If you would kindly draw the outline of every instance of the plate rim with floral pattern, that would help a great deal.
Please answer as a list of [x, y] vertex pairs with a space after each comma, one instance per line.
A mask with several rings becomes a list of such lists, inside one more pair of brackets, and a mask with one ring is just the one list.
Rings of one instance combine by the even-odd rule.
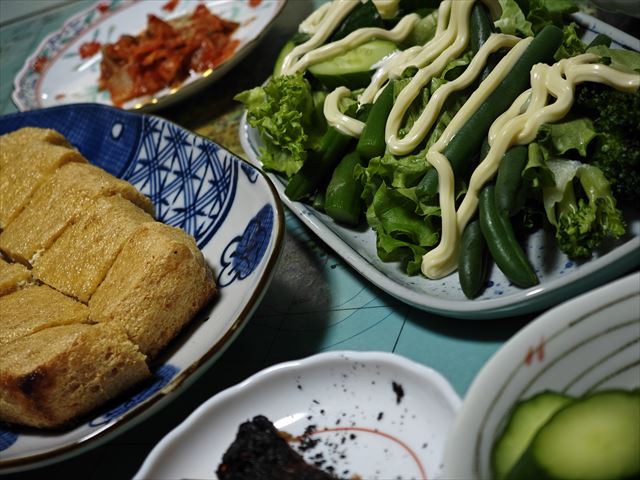
[[[258, 415], [264, 415], [272, 421], [277, 429], [294, 436], [309, 433], [311, 441], [304, 449], [307, 461], [322, 459], [338, 473], [348, 476], [353, 474], [376, 478], [390, 478], [372, 471], [380, 467], [372, 457], [379, 447], [382, 461], [393, 473], [393, 478], [437, 478], [445, 442], [462, 401], [445, 377], [432, 368], [393, 352], [336, 350], [272, 365], [208, 399], [154, 446], [134, 478], [203, 478], [206, 470], [212, 476], [241, 423]], [[346, 465], [331, 465], [342, 460], [348, 462], [352, 471], [348, 474], [342, 470]], [[337, 434], [335, 443], [328, 443], [323, 435]], [[356, 455], [366, 451], [365, 463]], [[335, 445], [340, 445], [340, 451], [332, 454]], [[357, 441], [357, 445], [351, 445], [350, 440]]]
[[[366, 279], [389, 294], [414, 307], [448, 317], [476, 320], [492, 319], [527, 314], [544, 309], [604, 283], [640, 265], [640, 216], [635, 213], [629, 224], [629, 234], [613, 248], [590, 260], [580, 263], [571, 261], [563, 255], [556, 257], [553, 271], [549, 271], [544, 263], [547, 257], [555, 255], [552, 240], [539, 232], [529, 243], [527, 252], [541, 280], [539, 284], [527, 289], [520, 289], [512, 285], [496, 267], [492, 270], [488, 286], [478, 298], [470, 300], [463, 296], [456, 274], [437, 280], [431, 280], [419, 275], [411, 277], [402, 272], [398, 262], [383, 262], [377, 257], [374, 233], [368, 228], [353, 229], [342, 226], [326, 215], [301, 202], [293, 202], [284, 194], [285, 182], [279, 174], [267, 173], [274, 183], [284, 204], [323, 241]], [[573, 19], [586, 29], [583, 40], [587, 42], [602, 32], [614, 40], [612, 45], [640, 51], [640, 40], [633, 37], [585, 13], [580, 12], [572, 15]], [[261, 144], [259, 133], [248, 124], [246, 109], [240, 123], [240, 141], [249, 159], [254, 165], [261, 166], [259, 151]]]
[[[214, 13], [222, 12], [222, 17], [229, 20], [240, 19], [240, 25], [232, 37], [241, 41], [233, 54], [217, 67], [202, 74], [191, 72], [188, 78], [177, 87], [167, 87], [152, 95], [129, 100], [121, 106], [125, 109], [151, 112], [187, 98], [219, 79], [256, 47], [283, 9], [288, 0], [263, 0], [255, 6], [251, 6], [248, 0], [180, 0], [174, 10], [163, 6], [172, 4], [170, 0], [147, 2], [140, 0], [100, 0], [88, 8], [70, 17], [60, 29], [46, 36], [28, 58], [14, 79], [12, 99], [20, 111], [25, 111], [65, 104], [93, 102], [113, 106], [108, 91], [99, 92], [97, 88], [100, 53], [85, 59], [80, 58], [78, 51], [84, 41], [112, 42], [122, 34], [136, 35], [146, 27], [146, 13], [153, 13], [162, 18], [173, 18], [192, 11], [198, 3], [205, 3]], [[53, 81], [50, 92], [41, 92], [41, 88], [52, 68], [62, 64], [62, 72], [56, 74], [73, 81]], [[131, 15], [130, 7], [140, 9], [139, 15]], [[73, 90], [67, 90], [71, 84], [78, 86]], [[232, 15], [227, 15], [226, 10], [231, 10]]]
[[79, 104], [15, 113], [0, 117], [0, 135], [27, 125], [58, 129], [92, 162], [129, 181], [151, 198], [156, 208], [156, 218], [186, 230], [194, 236], [208, 263], [212, 266], [219, 292], [217, 298], [201, 312], [152, 364], [153, 379], [84, 417], [79, 424], [66, 430], [47, 432], [0, 424], [0, 474], [36, 468], [72, 457], [108, 441], [161, 409], [181, 393], [218, 359], [247, 323], [261, 300], [272, 278], [283, 247], [284, 233], [284, 212], [272, 182], [258, 169], [211, 141], [162, 118], [98, 104]]

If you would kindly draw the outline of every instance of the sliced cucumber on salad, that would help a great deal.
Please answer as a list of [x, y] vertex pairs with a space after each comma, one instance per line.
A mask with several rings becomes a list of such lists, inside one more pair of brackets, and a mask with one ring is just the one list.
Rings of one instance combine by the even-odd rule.
[[327, 60], [310, 66], [308, 70], [319, 82], [329, 89], [334, 89], [344, 85], [350, 89], [357, 89], [366, 87], [369, 83], [374, 72], [374, 66], [397, 49], [396, 43], [385, 40], [373, 40]]

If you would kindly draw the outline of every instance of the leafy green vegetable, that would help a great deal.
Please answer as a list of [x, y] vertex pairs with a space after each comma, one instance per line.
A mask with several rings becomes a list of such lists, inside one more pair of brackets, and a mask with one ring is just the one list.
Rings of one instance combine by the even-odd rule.
[[501, 33], [522, 36], [526, 37], [534, 35], [531, 22], [528, 21], [523, 11], [515, 0], [498, 0], [502, 10], [502, 14], [500, 18], [494, 22], [495, 26]]
[[410, 33], [407, 37], [401, 44], [402, 48], [406, 48], [417, 45], [423, 45], [434, 37], [437, 27], [437, 10], [435, 10], [424, 17], [415, 25]]
[[597, 137], [591, 142], [587, 161], [601, 169], [612, 185], [612, 190], [617, 199], [624, 205], [637, 205], [640, 198], [640, 92], [630, 93], [621, 92], [600, 84], [584, 83], [576, 88], [576, 99], [572, 114], [592, 118], [593, 128], [597, 133]]
[[563, 155], [570, 151], [575, 149], [581, 157], [586, 157], [589, 144], [596, 136], [597, 134], [590, 119], [585, 117], [566, 120], [551, 124], [542, 125], [538, 132], [537, 141], [541, 147], [545, 149], [546, 153], [546, 157], [553, 156], [555, 157]]
[[586, 49], [587, 45], [580, 39], [577, 24], [573, 23], [563, 26], [563, 40], [562, 44], [555, 54], [554, 59], [558, 61], [564, 58], [569, 58], [584, 53]]
[[551, 159], [545, 163], [554, 175], [555, 181], [554, 185], [543, 188], [543, 198], [549, 219], [556, 227], [556, 240], [559, 248], [571, 258], [581, 258], [590, 257], [594, 251], [601, 246], [605, 239], [610, 238], [616, 239], [624, 235], [626, 228], [621, 212], [616, 206], [616, 199], [611, 195], [610, 184], [599, 168], [576, 161]]
[[387, 188], [386, 183], [382, 182], [374, 195], [371, 203], [366, 213], [369, 224], [377, 233], [377, 248], [378, 254], [383, 261], [397, 260], [403, 262], [408, 274], [415, 275], [420, 271], [421, 259], [428, 249], [437, 243], [439, 235], [427, 217], [423, 218], [411, 210], [416, 206], [409, 198], [397, 190]]
[[640, 72], [640, 53], [634, 51], [619, 49], [613, 49], [603, 45], [599, 45], [587, 49], [587, 53], [593, 53], [602, 57], [605, 61], [605, 63], [618, 70], [630, 72]]
[[616, 205], [616, 200], [611, 191], [611, 183], [599, 168], [580, 161], [566, 158], [567, 154], [586, 157], [589, 146], [598, 136], [590, 119], [580, 118], [542, 126], [538, 134], [537, 141], [528, 146], [529, 160], [523, 176], [535, 192], [539, 194], [549, 223], [555, 228], [555, 234], [558, 247], [571, 258], [581, 258], [590, 257], [602, 244], [607, 238], [616, 239], [624, 235], [626, 229], [622, 214]]
[[396, 158], [390, 154], [373, 158], [366, 167], [357, 166], [355, 170], [356, 178], [360, 180], [364, 188], [362, 197], [367, 207], [366, 216], [368, 224], [376, 231], [379, 257], [385, 261], [398, 260], [404, 263], [408, 274], [412, 275], [419, 272], [422, 255], [437, 243], [438, 231], [431, 218], [440, 216], [439, 206], [428, 205], [421, 202], [416, 193], [416, 186], [427, 170], [432, 168], [424, 159], [424, 151], [419, 154]]
[[573, 0], [526, 0], [522, 2], [527, 4], [525, 11], [527, 20], [531, 23], [533, 32], [537, 33], [547, 24], [552, 23], [558, 27], [562, 27], [564, 23], [563, 17], [568, 14], [579, 10]]
[[247, 118], [250, 125], [258, 129], [265, 144], [260, 152], [263, 165], [267, 169], [283, 173], [290, 176], [299, 170], [306, 158], [309, 145], [309, 132], [313, 131], [313, 125], [317, 117], [314, 99], [309, 82], [300, 74], [290, 76], [281, 76], [270, 79], [265, 86], [251, 89], [237, 94], [234, 99], [245, 104], [247, 111]]

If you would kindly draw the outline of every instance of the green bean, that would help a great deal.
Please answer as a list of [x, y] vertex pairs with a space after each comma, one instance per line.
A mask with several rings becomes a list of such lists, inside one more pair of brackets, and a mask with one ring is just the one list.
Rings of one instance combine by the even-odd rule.
[[326, 190], [325, 203], [324, 205], [325, 211], [330, 217], [339, 222], [351, 225], [359, 225], [362, 214], [362, 204], [361, 195], [363, 190], [363, 186], [354, 176], [354, 167], [362, 162], [357, 151], [352, 151], [344, 156], [334, 171]]
[[[511, 70], [495, 89], [481, 104], [443, 150], [443, 154], [449, 161], [456, 177], [466, 177], [470, 159], [475, 157], [491, 125], [530, 84], [530, 70], [536, 63], [552, 61], [555, 52], [561, 43], [563, 34], [560, 29], [552, 25], [547, 25], [540, 31], [517, 61]], [[422, 198], [432, 198], [438, 193], [438, 175], [436, 169], [430, 169], [419, 183], [418, 192]]]
[[458, 266], [458, 274], [461, 287], [466, 297], [470, 299], [477, 297], [486, 283], [489, 261], [487, 248], [485, 239], [480, 228], [479, 220], [474, 219], [467, 225], [462, 234], [460, 248]]
[[508, 216], [512, 216], [518, 212], [523, 207], [525, 198], [525, 192], [522, 187], [522, 181], [521, 174], [528, 161], [528, 150], [526, 146], [520, 145], [512, 148], [505, 153], [502, 158], [497, 173], [495, 187], [495, 198], [496, 206], [501, 212], [505, 212]]
[[498, 211], [495, 201], [495, 184], [488, 184], [481, 190], [479, 202], [479, 220], [481, 229], [492, 257], [498, 267], [514, 285], [523, 288], [528, 288], [538, 284], [538, 279], [531, 265], [518, 242], [510, 222], [506, 213]]
[[363, 130], [357, 144], [356, 149], [362, 159], [366, 162], [372, 158], [384, 155], [386, 146], [385, 139], [385, 131], [387, 119], [393, 106], [394, 94], [393, 82], [389, 82], [384, 89], [376, 99], [372, 106]]
[[319, 150], [309, 150], [308, 157], [303, 165], [297, 173], [292, 176], [285, 189], [285, 193], [287, 197], [294, 201], [298, 201], [313, 194], [316, 189], [322, 184], [331, 173], [337, 163], [352, 142], [353, 138], [340, 132], [333, 127], [329, 126], [321, 141]]

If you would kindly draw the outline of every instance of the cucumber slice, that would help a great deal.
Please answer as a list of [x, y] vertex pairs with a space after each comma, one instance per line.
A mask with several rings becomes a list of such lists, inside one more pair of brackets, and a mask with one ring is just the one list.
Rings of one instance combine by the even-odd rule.
[[573, 401], [572, 397], [552, 392], [543, 392], [519, 403], [515, 406], [508, 423], [503, 433], [496, 442], [492, 451], [492, 463], [494, 478], [498, 480], [504, 479], [522, 455], [541, 426], [546, 423], [549, 418], [561, 408]]
[[350, 89], [363, 88], [369, 84], [373, 72], [372, 67], [386, 56], [398, 49], [394, 42], [383, 40], [373, 40], [344, 53], [309, 67], [309, 72], [330, 90], [343, 85]]
[[627, 391], [617, 390], [594, 393], [577, 400], [560, 410], [540, 429], [523, 455], [509, 474], [507, 478], [520, 479], [616, 479], [639, 478], [640, 472], [640, 391]]

